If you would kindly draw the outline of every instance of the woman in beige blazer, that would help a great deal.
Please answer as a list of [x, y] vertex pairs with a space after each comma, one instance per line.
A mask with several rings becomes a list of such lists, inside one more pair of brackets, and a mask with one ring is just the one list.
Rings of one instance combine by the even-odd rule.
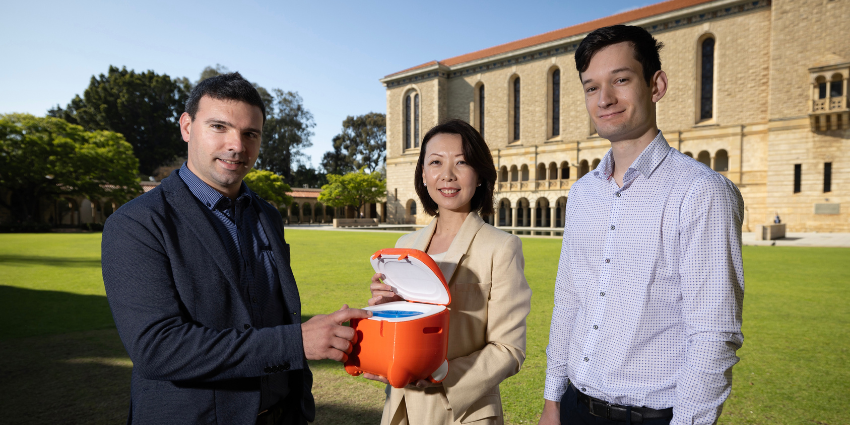
[[[434, 384], [423, 380], [399, 390], [388, 386], [382, 424], [500, 424], [504, 421], [498, 384], [518, 372], [525, 358], [526, 336], [526, 318], [530, 309], [531, 291], [524, 276], [524, 262], [520, 239], [484, 223], [480, 215], [493, 214], [493, 192], [497, 176], [489, 149], [478, 131], [459, 119], [434, 127], [424, 136], [415, 175], [415, 187], [425, 211], [435, 217], [426, 228], [401, 237], [395, 247], [422, 249], [435, 258], [449, 285], [451, 295], [448, 355], [449, 371], [442, 383]], [[372, 278], [370, 305], [400, 300], [390, 287], [380, 282], [380, 273]], [[367, 374], [368, 378], [386, 382], [384, 378]]]

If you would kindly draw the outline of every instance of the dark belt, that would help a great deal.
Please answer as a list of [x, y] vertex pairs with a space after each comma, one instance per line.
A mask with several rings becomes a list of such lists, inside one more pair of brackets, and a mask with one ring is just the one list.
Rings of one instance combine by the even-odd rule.
[[636, 407], [611, 404], [605, 401], [586, 395], [573, 386], [573, 388], [577, 395], [578, 402], [588, 407], [590, 414], [596, 416], [616, 421], [629, 422], [629, 412], [631, 415], [631, 422], [636, 423], [641, 423], [645, 420], [673, 418], [673, 408], [658, 410], [645, 407]]

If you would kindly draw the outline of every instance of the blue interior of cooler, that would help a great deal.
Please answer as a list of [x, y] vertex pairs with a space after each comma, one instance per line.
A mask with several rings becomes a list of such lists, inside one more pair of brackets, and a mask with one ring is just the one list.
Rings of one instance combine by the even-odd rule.
[[396, 318], [402, 318], [411, 317], [421, 315], [424, 313], [417, 311], [391, 310], [380, 310], [378, 311], [373, 311], [373, 317]]

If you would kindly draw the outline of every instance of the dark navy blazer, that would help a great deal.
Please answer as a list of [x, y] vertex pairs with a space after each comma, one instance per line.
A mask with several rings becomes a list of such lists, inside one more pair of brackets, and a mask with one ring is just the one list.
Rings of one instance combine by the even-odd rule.
[[129, 423], [154, 424], [255, 424], [260, 402], [260, 377], [289, 373], [291, 409], [300, 409], [302, 419], [314, 420], [315, 406], [311, 392], [312, 380], [302, 345], [300, 299], [290, 265], [289, 247], [284, 240], [281, 216], [271, 205], [257, 197], [252, 203], [266, 232], [278, 266], [280, 285], [289, 315], [279, 327], [255, 328], [240, 284], [238, 260], [230, 258], [205, 209], [176, 173], [162, 181], [160, 186], [122, 206], [106, 221], [102, 242], [102, 269], [107, 296], [120, 337], [133, 363]]

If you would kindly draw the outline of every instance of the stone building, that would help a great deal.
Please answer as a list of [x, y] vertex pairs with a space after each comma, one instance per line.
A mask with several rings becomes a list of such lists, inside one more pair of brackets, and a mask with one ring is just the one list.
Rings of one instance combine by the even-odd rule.
[[672, 0], [444, 60], [426, 63], [382, 78], [387, 98], [387, 222], [426, 223], [431, 219], [423, 211], [413, 187], [413, 175], [421, 138], [430, 127], [450, 118], [465, 119], [481, 131], [490, 146], [499, 177], [496, 198], [498, 214], [489, 221], [502, 226], [561, 228], [570, 185], [594, 168], [608, 150], [611, 143], [597, 136], [585, 109], [583, 95], [573, 55], [580, 41], [595, 28], [617, 24], [641, 25], [666, 45], [661, 53], [662, 66], [669, 78], [669, 91], [657, 105], [659, 127], [671, 145], [720, 172], [739, 187], [745, 199], [744, 231], [752, 231], [756, 225], [772, 222], [777, 212], [790, 231], [850, 232], [850, 113], [848, 109], [848, 77], [850, 73], [850, 0]]

